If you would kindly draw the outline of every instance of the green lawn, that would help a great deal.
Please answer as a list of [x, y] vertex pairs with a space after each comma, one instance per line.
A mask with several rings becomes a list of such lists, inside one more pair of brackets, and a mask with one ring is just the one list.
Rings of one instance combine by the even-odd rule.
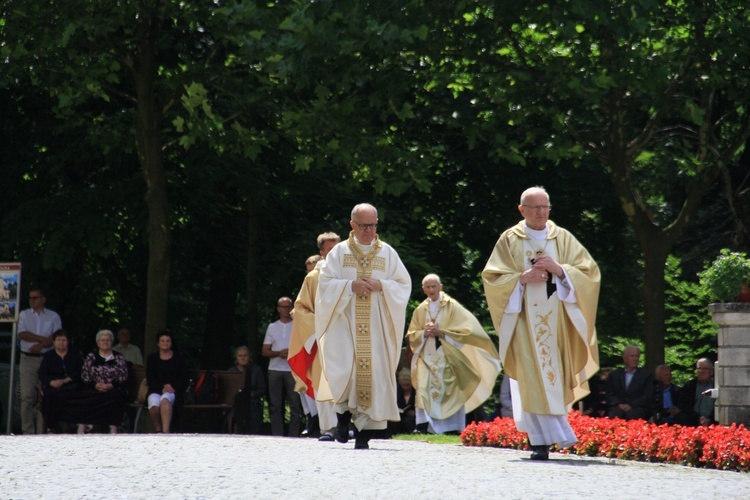
[[450, 444], [461, 445], [460, 437], [457, 435], [445, 435], [439, 434], [435, 435], [431, 434], [397, 434], [392, 437], [393, 439], [400, 440], [411, 441], [426, 442], [432, 444]]

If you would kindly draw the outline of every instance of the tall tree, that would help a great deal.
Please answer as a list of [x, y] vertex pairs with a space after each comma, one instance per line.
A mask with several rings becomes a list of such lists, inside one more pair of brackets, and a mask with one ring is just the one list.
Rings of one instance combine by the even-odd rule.
[[736, 0], [704, 2], [681, 1], [662, 3], [647, 0], [624, 3], [615, 1], [551, 3], [534, 1], [499, 9], [496, 3], [481, 4], [467, 14], [465, 28], [471, 31], [460, 55], [447, 62], [455, 75], [464, 75], [459, 91], [476, 95], [476, 107], [484, 111], [485, 121], [469, 131], [475, 136], [494, 134], [505, 155], [521, 163], [531, 157], [550, 162], [577, 162], [586, 157], [595, 157], [608, 174], [622, 210], [640, 246], [645, 267], [642, 294], [645, 317], [646, 358], [650, 367], [664, 360], [664, 269], [667, 258], [695, 216], [705, 195], [721, 173], [737, 164], [738, 154], [750, 135], [747, 81], [739, 78], [750, 57], [747, 29], [748, 15], [746, 4]]

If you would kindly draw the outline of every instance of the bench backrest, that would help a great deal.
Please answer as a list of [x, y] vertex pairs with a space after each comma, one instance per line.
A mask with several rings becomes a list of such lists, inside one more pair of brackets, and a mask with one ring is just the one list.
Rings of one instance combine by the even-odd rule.
[[[216, 404], [220, 404], [233, 406], [236, 395], [244, 388], [245, 378], [245, 374], [241, 372], [213, 370], [219, 380], [219, 399]], [[129, 370], [129, 376], [127, 384], [129, 396], [129, 401], [132, 402], [136, 399], [141, 383], [146, 377], [146, 369], [142, 367], [137, 367], [131, 366]], [[189, 376], [193, 381], [197, 381], [206, 370], [190, 369]]]
[[[212, 370], [217, 375], [219, 382], [219, 398], [216, 404], [233, 406], [237, 394], [244, 388], [245, 378], [245, 374], [241, 372]], [[189, 369], [189, 377], [195, 382], [199, 379], [201, 375], [208, 370]]]

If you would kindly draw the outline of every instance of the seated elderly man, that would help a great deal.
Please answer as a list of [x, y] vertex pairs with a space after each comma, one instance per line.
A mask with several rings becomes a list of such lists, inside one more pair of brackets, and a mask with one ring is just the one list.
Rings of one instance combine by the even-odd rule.
[[434, 433], [461, 432], [466, 424], [466, 414], [476, 409], [491, 395], [500, 367], [499, 357], [496, 348], [476, 318], [458, 302], [443, 292], [439, 276], [435, 274], [429, 274], [423, 278], [422, 287], [427, 297], [415, 310], [407, 334], [409, 344], [414, 354], [412, 361], [412, 382], [416, 390], [416, 421], [418, 430]]
[[263, 405], [262, 398], [266, 391], [266, 384], [262, 368], [252, 362], [252, 355], [248, 347], [242, 346], [235, 349], [235, 365], [227, 370], [245, 373], [245, 384], [241, 392], [237, 395], [234, 406], [236, 429], [237, 434], [259, 434], [263, 418]]
[[667, 365], [658, 365], [655, 370], [655, 378], [658, 384], [656, 395], [655, 413], [653, 419], [655, 423], [660, 424], [666, 423], [667, 424], [690, 425], [690, 418], [688, 414], [681, 409], [681, 389], [672, 382], [672, 369]]
[[700, 358], [696, 364], [696, 377], [686, 383], [681, 392], [682, 400], [682, 409], [689, 417], [689, 425], [698, 426], [707, 426], [716, 423], [714, 416], [714, 410], [715, 400], [706, 392], [714, 387], [714, 366], [712, 361], [707, 358]]
[[643, 368], [638, 367], [641, 353], [640, 348], [632, 345], [625, 348], [623, 355], [624, 367], [615, 370], [608, 376], [609, 395], [608, 395], [610, 407], [608, 414], [609, 418], [621, 418], [626, 420], [639, 419], [647, 419], [651, 416], [654, 397], [654, 382], [651, 373]]

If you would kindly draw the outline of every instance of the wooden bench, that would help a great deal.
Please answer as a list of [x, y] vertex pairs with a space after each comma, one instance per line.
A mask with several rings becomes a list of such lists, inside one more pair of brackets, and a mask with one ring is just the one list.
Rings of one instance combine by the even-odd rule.
[[[225, 432], [233, 433], [234, 404], [237, 394], [244, 388], [245, 374], [241, 372], [211, 370], [217, 375], [219, 382], [219, 397], [217, 402], [212, 404], [184, 404], [181, 409], [208, 410], [213, 410], [217, 409], [222, 411]], [[146, 406], [146, 401], [135, 400], [142, 382], [146, 377], [146, 368], [131, 367], [128, 385], [133, 400], [129, 405], [138, 409], [133, 426], [133, 433], [138, 432], [143, 411]], [[189, 374], [190, 379], [197, 381], [206, 370], [190, 369]]]

